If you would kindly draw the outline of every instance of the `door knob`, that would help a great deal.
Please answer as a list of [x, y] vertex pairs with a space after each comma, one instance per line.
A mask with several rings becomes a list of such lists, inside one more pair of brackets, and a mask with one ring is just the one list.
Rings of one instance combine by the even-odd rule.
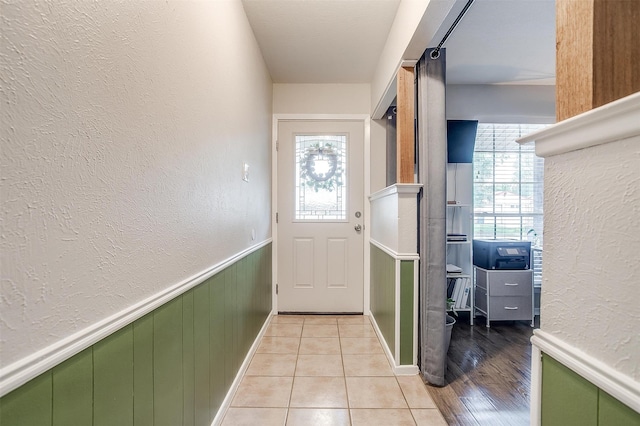
[[360, 224], [356, 224], [358, 225], [355, 225], [354, 229], [358, 232], [360, 232], [362, 230], [362, 226]]

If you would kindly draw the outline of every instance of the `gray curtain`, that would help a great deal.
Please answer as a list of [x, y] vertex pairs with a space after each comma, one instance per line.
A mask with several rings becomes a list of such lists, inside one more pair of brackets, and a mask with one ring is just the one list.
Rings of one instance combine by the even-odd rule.
[[445, 386], [445, 379], [447, 357], [445, 343], [446, 288], [446, 179], [447, 148], [445, 102], [445, 84], [446, 70], [444, 49], [440, 50], [438, 59], [431, 59], [432, 49], [427, 49], [417, 66], [417, 86], [418, 144], [417, 153], [419, 182], [423, 184], [419, 205], [420, 275], [419, 300], [419, 356], [420, 370], [425, 381], [438, 386]]

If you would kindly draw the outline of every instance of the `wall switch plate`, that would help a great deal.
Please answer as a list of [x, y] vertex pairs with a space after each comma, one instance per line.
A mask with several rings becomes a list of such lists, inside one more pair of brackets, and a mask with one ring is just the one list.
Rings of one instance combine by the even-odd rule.
[[244, 182], [249, 182], [249, 166], [247, 163], [243, 163], [242, 174], [242, 180], [246, 181]]

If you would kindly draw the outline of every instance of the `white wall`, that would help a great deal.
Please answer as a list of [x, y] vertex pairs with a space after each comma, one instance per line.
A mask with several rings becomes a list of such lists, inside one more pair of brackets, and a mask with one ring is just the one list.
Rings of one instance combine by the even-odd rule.
[[395, 255], [405, 255], [416, 256], [418, 246], [417, 223], [418, 217], [417, 213], [418, 203], [417, 196], [422, 186], [421, 184], [405, 184], [401, 183], [392, 185], [374, 193], [370, 196], [371, 212], [371, 239], [394, 252]]
[[385, 116], [382, 120], [371, 120], [371, 149], [370, 172], [371, 177], [370, 188], [370, 192], [373, 193], [386, 187], [386, 136], [387, 138], [386, 130], [387, 120]]
[[[419, 23], [425, 12], [430, 0], [401, 0], [393, 23], [388, 35], [387, 40], [379, 58], [375, 73], [372, 79], [372, 92], [371, 103], [373, 108], [377, 108], [388, 90], [391, 88], [395, 94], [395, 87], [390, 87], [395, 80], [395, 75], [403, 59], [420, 59], [418, 58], [404, 58], [404, 53], [414, 34]], [[380, 109], [386, 111], [389, 105], [382, 105]], [[394, 97], [392, 94], [388, 100], [390, 102]], [[380, 116], [376, 116], [373, 118], [380, 118]]]
[[510, 85], [447, 85], [446, 102], [446, 111], [447, 119], [477, 120], [487, 123], [513, 123], [550, 124], [555, 122], [555, 86], [540, 85], [536, 86]]
[[541, 311], [541, 329], [640, 383], [640, 310], [638, 306], [640, 295], [640, 186], [640, 136], [545, 158], [545, 253]]
[[[2, 42], [0, 48], [2, 96], [1, 129], [1, 259], [0, 338], [3, 367], [216, 264], [270, 237], [270, 148], [272, 84], [239, 0], [172, 2], [148, 1], [105, 2], [28, 0], [2, 3]], [[250, 164], [250, 183], [241, 181], [242, 162]]]
[[370, 84], [273, 84], [273, 114], [368, 114], [370, 110]]

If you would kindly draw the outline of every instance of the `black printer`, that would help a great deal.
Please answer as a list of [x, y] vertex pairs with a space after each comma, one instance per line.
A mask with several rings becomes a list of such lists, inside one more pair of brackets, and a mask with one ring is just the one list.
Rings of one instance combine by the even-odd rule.
[[508, 240], [489, 239], [485, 240], [479, 239], [473, 239], [473, 264], [481, 268], [489, 270], [525, 270], [530, 268], [530, 251], [531, 245], [530, 241]]

